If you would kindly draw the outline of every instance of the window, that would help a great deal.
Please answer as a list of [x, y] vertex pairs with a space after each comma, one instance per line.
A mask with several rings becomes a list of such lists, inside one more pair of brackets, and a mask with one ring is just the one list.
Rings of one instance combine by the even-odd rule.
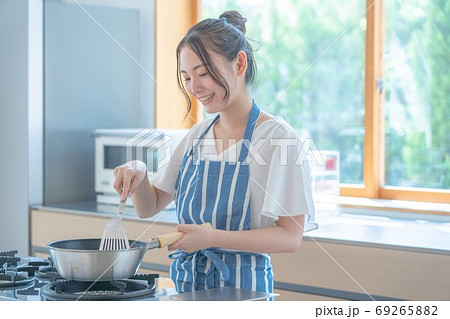
[[450, 29], [450, 19], [443, 10], [443, 1], [421, 0], [386, 1], [386, 47], [384, 55], [386, 80], [385, 119], [386, 152], [385, 161], [385, 183], [390, 186], [450, 189], [450, 138], [448, 130], [450, 101], [449, 88], [450, 90], [449, 61], [450, 43], [448, 36]]
[[381, 198], [449, 202], [450, 138], [448, 130], [450, 103], [450, 80], [448, 56], [450, 43], [445, 35], [450, 33], [450, 10], [445, 1], [419, 0], [410, 1], [402, 0], [355, 0], [343, 2], [312, 0], [308, 1], [282, 0], [269, 0], [262, 1], [200, 0], [200, 18], [217, 17], [225, 10], [236, 9], [247, 16], [247, 37], [253, 40], [258, 70], [258, 80], [251, 93], [260, 105], [270, 113], [285, 117], [301, 136], [313, 138], [319, 150], [340, 151], [341, 195]]
[[[247, 35], [253, 42], [258, 69], [257, 83], [252, 89], [255, 100], [268, 112], [286, 118], [292, 126], [298, 130], [298, 134], [304, 137], [312, 137], [321, 150], [340, 150], [341, 172], [342, 183], [363, 184], [364, 97], [364, 56], [365, 28], [364, 3], [358, 0], [344, 2], [332, 2], [322, 5], [316, 1], [202, 1], [202, 17], [217, 16], [228, 8], [236, 8], [247, 16]], [[350, 24], [354, 24], [343, 37], [330, 48], [329, 47], [343, 32]], [[326, 52], [320, 59], [315, 61], [325, 50]], [[264, 25], [258, 21], [265, 21]]]

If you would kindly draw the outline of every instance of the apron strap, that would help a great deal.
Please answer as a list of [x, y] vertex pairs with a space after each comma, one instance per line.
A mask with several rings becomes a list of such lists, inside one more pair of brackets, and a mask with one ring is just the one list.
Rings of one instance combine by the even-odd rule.
[[[225, 281], [229, 279], [230, 275], [230, 271], [226, 263], [214, 253], [220, 251], [220, 250], [212, 248], [207, 249], [199, 250], [191, 253], [187, 253], [181, 250], [177, 250], [176, 252], [169, 254], [169, 259], [184, 259], [193, 256], [192, 261], [192, 288], [195, 292], [196, 274], [196, 260], [199, 255], [203, 255], [209, 259], [213, 265], [218, 271], [220, 275], [221, 280]], [[211, 286], [215, 285], [211, 282]], [[211, 276], [209, 279], [213, 279]]]
[[[247, 123], [242, 142], [242, 145], [238, 161], [243, 163], [247, 159], [252, 138], [253, 134], [255, 128], [260, 115], [260, 109], [253, 99], [253, 103], [249, 118]], [[219, 120], [220, 116], [221, 115], [217, 115], [211, 123], [207, 127], [199, 137], [196, 142], [192, 147], [189, 153], [189, 157], [190, 156], [194, 155], [194, 152], [197, 148], [201, 141], [214, 124]]]
[[[170, 259], [185, 259], [192, 256], [192, 287], [195, 291], [196, 267], [196, 261], [197, 257], [203, 255], [209, 259], [214, 267], [219, 272], [221, 280], [226, 281], [230, 278], [230, 271], [228, 265], [215, 253], [247, 255], [250, 256], [263, 257], [270, 261], [270, 255], [266, 254], [249, 252], [239, 251], [231, 251], [218, 248], [211, 247], [206, 249], [195, 251], [196, 252], [187, 253], [181, 250], [178, 250], [168, 255]], [[212, 269], [207, 273], [211, 273], [213, 269]], [[210, 280], [214, 278], [208, 276]], [[211, 286], [215, 285], [211, 282]]]
[[256, 126], [260, 113], [260, 109], [258, 105], [253, 101], [253, 103], [249, 118], [246, 127], [239, 157], [238, 161], [242, 163], [243, 162], [245, 162], [248, 156], [250, 146], [254, 130]]
[[190, 151], [189, 155], [193, 155], [194, 154], [194, 150], [197, 149], [197, 148], [201, 141], [213, 125], [219, 120], [220, 116], [221, 115], [217, 115], [213, 120], [207, 127], [199, 137], [196, 142], [192, 147]]

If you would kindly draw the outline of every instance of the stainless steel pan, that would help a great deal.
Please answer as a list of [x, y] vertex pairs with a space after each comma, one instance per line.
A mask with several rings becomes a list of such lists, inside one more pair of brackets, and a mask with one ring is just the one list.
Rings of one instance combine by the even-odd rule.
[[[80, 239], [57, 241], [48, 244], [48, 247], [58, 273], [64, 278], [82, 281], [103, 281], [123, 279], [133, 276], [136, 272], [146, 252], [151, 249], [164, 247], [173, 243], [183, 237], [184, 233], [180, 232], [174, 232], [169, 234], [158, 236], [152, 239], [147, 243], [137, 241], [129, 240], [130, 249], [126, 250], [107, 250], [103, 251], [99, 250], [101, 239]], [[209, 224], [204, 226], [210, 226]]]

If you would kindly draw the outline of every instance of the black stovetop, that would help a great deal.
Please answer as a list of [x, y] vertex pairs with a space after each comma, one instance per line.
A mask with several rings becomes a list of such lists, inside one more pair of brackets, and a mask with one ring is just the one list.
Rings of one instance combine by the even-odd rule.
[[8, 251], [4, 252], [0, 252], [0, 300], [44, 301], [51, 300], [155, 300], [155, 279], [160, 276], [157, 274], [139, 274], [130, 278], [111, 281], [83, 282], [63, 279], [58, 273], [50, 258], [46, 259], [27, 256], [19, 256], [16, 251]]

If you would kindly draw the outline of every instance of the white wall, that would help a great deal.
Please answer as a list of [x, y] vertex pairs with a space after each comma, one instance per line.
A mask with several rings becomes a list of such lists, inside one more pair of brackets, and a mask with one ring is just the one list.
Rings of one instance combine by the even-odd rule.
[[[0, 251], [18, 249], [20, 254], [29, 254], [29, 205], [44, 203], [44, 128], [44, 116], [51, 108], [44, 112], [43, 23], [43, 0], [0, 0]], [[147, 62], [141, 62], [144, 68], [154, 75], [154, 49], [152, 40], [148, 40], [153, 34], [153, 2], [145, 2], [145, 10], [141, 10], [141, 26], [146, 30], [137, 41], [141, 42], [141, 54], [145, 56]], [[127, 125], [146, 127], [153, 122], [153, 98], [154, 87], [141, 79], [140, 85], [146, 88], [138, 98], [141, 102], [133, 116], [135, 120]], [[128, 9], [130, 3], [124, 0], [113, 3], [124, 3]], [[104, 127], [118, 125], [112, 122], [107, 122]], [[133, 1], [135, 5], [143, 5], [142, 1]], [[138, 76], [143, 77], [138, 67], [133, 65], [140, 72]], [[88, 129], [83, 134], [89, 134]], [[149, 24], [152, 28], [148, 29]]]
[[[94, 200], [96, 196], [94, 185], [94, 139], [91, 132], [98, 128], [134, 128], [150, 126], [148, 114], [141, 114], [141, 85], [145, 84], [150, 85], [150, 79], [141, 77], [141, 70], [117, 44], [118, 43], [128, 52], [139, 61], [148, 61], [148, 56], [140, 56], [141, 45], [153, 43], [151, 38], [141, 42], [140, 35], [140, 11], [136, 8], [102, 6], [83, 4], [87, 14], [73, 1], [46, 1], [44, 7], [45, 22], [44, 27], [44, 66], [45, 105], [44, 124], [44, 205]], [[148, 122], [141, 126], [144, 117]], [[151, 110], [152, 105], [146, 104], [147, 109]], [[89, 17], [95, 17], [96, 23]]]
[[[41, 185], [37, 184], [31, 185], [29, 181], [30, 165], [33, 170], [33, 177], [41, 175], [41, 151], [35, 148], [35, 144], [31, 145], [29, 135], [37, 138], [42, 130], [42, 97], [42, 38], [38, 38], [42, 31], [42, 1], [36, 0], [0, 0], [0, 150], [0, 250], [7, 250], [18, 249], [20, 254], [29, 254], [29, 215], [30, 189], [37, 196], [33, 198], [37, 202], [41, 197], [34, 187], [41, 189]], [[37, 160], [28, 161], [32, 145], [33, 157]], [[29, 130], [29, 121], [34, 124]]]

